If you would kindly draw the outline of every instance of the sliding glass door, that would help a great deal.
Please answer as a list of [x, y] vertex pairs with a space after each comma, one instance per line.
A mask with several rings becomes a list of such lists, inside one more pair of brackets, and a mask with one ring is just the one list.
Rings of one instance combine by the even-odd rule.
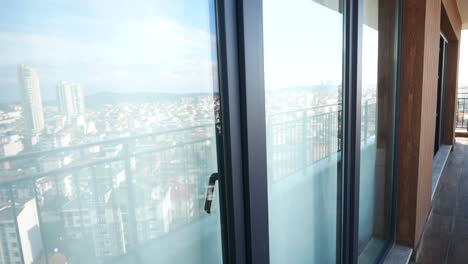
[[437, 98], [436, 104], [437, 106], [435, 120], [435, 136], [434, 151], [434, 155], [436, 155], [440, 147], [443, 143], [444, 132], [443, 125], [445, 120], [443, 119], [445, 111], [444, 106], [445, 95], [445, 91], [447, 75], [448, 43], [444, 36], [441, 34], [440, 38], [439, 51], [439, 60], [438, 75]]
[[392, 220], [394, 165], [394, 156], [396, 139], [397, 74], [398, 28], [398, 0], [363, 0], [362, 37], [362, 49], [361, 100], [360, 108], [361, 112], [360, 139], [359, 220], [358, 239], [359, 263], [375, 263], [382, 255], [392, 239]]
[[43, 1], [25, 0], [5, 2], [0, 8], [0, 88], [1, 108], [0, 205], [1, 263], [181, 263], [218, 264], [223, 262], [220, 193], [217, 180], [224, 175], [222, 167], [221, 101], [219, 92], [217, 35], [215, 1], [125, 1]]
[[[394, 149], [396, 134], [398, 23], [398, 1], [367, 0], [343, 3], [339, 1], [292, 1], [263, 0], [263, 22], [265, 97], [265, 108], [268, 190], [268, 211], [270, 263], [277, 263], [328, 263], [343, 262], [375, 263], [382, 257], [392, 242], [392, 219], [394, 167]], [[360, 11], [354, 14], [356, 6]]]

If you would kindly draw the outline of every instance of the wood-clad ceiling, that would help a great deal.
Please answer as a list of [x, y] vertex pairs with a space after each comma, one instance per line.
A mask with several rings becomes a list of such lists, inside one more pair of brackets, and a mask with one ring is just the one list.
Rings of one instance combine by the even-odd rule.
[[468, 29], [468, 0], [457, 0], [458, 5], [463, 24], [463, 29]]

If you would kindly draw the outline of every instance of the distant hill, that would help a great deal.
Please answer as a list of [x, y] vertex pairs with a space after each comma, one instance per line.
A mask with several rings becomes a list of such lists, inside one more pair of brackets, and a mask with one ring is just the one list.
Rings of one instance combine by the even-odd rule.
[[184, 97], [199, 96], [208, 96], [212, 94], [206, 93], [194, 93], [186, 94], [164, 93], [149, 93], [145, 92], [129, 94], [123, 93], [102, 92], [104, 93], [99, 93], [85, 97], [85, 102], [86, 106], [98, 106], [107, 104], [126, 103], [141, 103], [159, 101], [159, 102], [164, 101], [170, 102]]
[[324, 85], [320, 85], [302, 86], [297, 86], [280, 89], [274, 90], [269, 92], [277, 93], [281, 93], [300, 92], [312, 92], [320, 94], [321, 93], [339, 92], [339, 87], [335, 85], [331, 85], [325, 84]]
[[[86, 107], [99, 107], [106, 104], [127, 103], [141, 103], [159, 101], [159, 102], [164, 101], [168, 102], [178, 100], [183, 97], [204, 96], [211, 96], [211, 93], [159, 93], [143, 92], [129, 93], [107, 92], [101, 92], [94, 94], [85, 96], [85, 103]], [[319, 94], [338, 92], [338, 87], [335, 85], [322, 84], [324, 85], [298, 86], [275, 90], [267, 92], [280, 93], [303, 92], [313, 92]], [[8, 97], [0, 98], [0, 108], [8, 107], [12, 103], [21, 103], [18, 99]], [[57, 105], [57, 102], [53, 99], [48, 99], [43, 101], [44, 105]]]
[[[170, 93], [156, 93], [142, 92], [129, 94], [125, 93], [102, 92], [97, 94], [89, 95], [85, 96], [85, 103], [86, 107], [99, 107], [106, 104], [127, 103], [141, 103], [159, 101], [159, 102], [164, 101], [168, 102], [172, 101], [177, 100], [184, 97], [201, 96], [209, 96], [213, 94], [209, 93], [188, 93], [184, 94]], [[8, 98], [0, 98], [0, 110], [4, 110], [9, 109], [12, 103], [20, 103], [20, 101]], [[57, 100], [43, 100], [43, 105], [56, 106], [57, 104]]]
[[468, 93], [468, 86], [462, 86], [464, 87], [459, 87], [458, 89], [458, 93]]

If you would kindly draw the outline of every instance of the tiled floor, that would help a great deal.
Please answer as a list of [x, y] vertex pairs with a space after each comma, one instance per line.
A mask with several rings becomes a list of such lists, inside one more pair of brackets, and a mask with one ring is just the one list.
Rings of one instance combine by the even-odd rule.
[[450, 156], [443, 174], [441, 178], [434, 197], [432, 209], [422, 237], [416, 257], [416, 263], [427, 264], [468, 264], [468, 138], [457, 138], [457, 142]]

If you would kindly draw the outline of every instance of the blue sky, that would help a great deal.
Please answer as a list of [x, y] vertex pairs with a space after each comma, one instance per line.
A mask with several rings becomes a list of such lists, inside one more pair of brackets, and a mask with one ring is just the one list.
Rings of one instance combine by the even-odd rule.
[[[74, 81], [82, 84], [86, 95], [106, 91], [127, 93], [140, 91], [185, 93], [190, 92], [211, 92], [213, 88], [213, 66], [217, 59], [213, 57], [214, 35], [212, 28], [213, 16], [211, 8], [213, 0], [3, 0], [0, 11], [0, 96], [8, 98], [18, 96], [16, 69], [19, 64], [26, 63], [37, 69], [40, 79], [43, 98], [47, 100], [55, 98], [55, 86], [60, 80]], [[267, 89], [279, 89], [293, 86], [314, 85], [322, 83], [340, 83], [342, 62], [342, 19], [339, 13], [309, 0], [264, 0], [265, 76]], [[377, 31], [366, 27], [364, 31], [364, 72], [376, 71]], [[373, 83], [375, 74], [366, 74], [365, 82]]]

